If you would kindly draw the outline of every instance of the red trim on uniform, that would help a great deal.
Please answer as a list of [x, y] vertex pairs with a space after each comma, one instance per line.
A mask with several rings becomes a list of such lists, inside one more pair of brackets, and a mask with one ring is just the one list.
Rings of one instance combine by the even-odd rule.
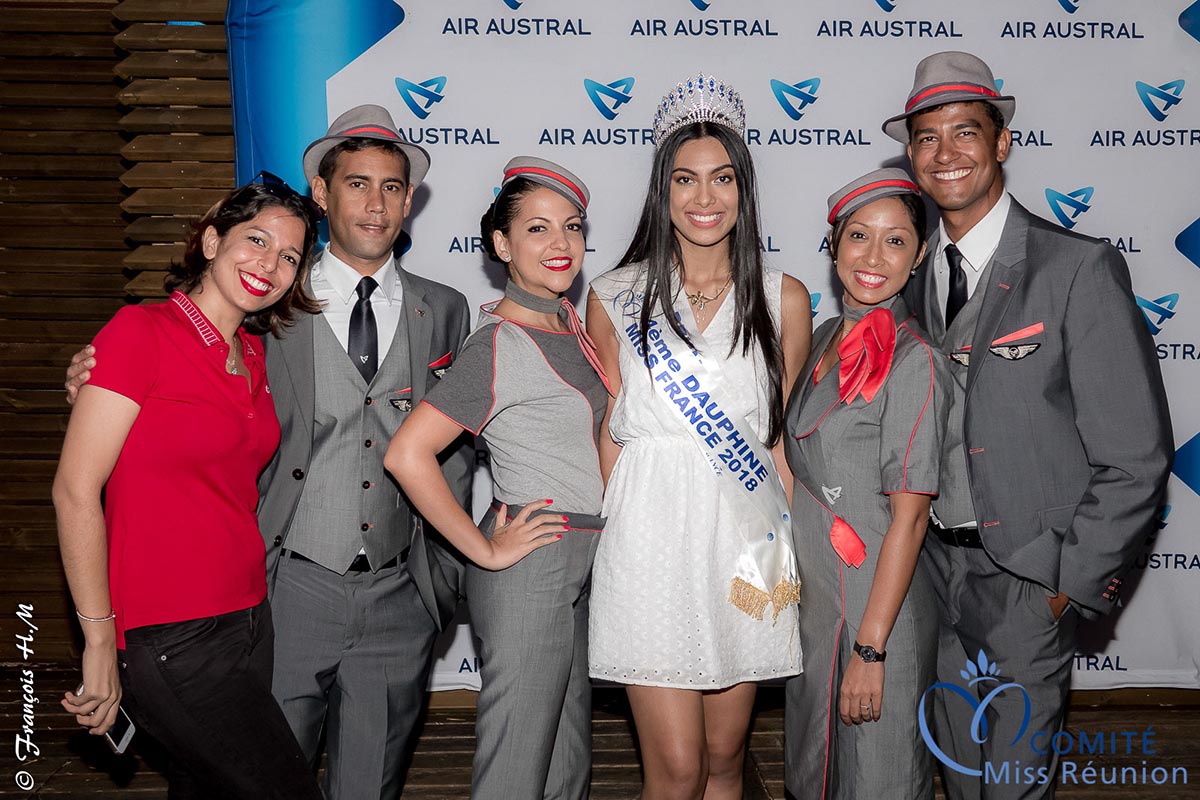
[[560, 174], [550, 170], [530, 166], [513, 168], [505, 172], [502, 182], [506, 182], [510, 179], [525, 174], [534, 174], [551, 178], [567, 187], [578, 199], [581, 206], [586, 210], [587, 200], [582, 190], [575, 184]]
[[386, 128], [377, 126], [363, 126], [345, 130], [336, 135], [343, 136], [361, 136], [365, 134], [374, 134], [381, 135], [387, 138], [395, 140], [403, 141], [401, 137], [396, 133]]
[[455, 419], [424, 398], [418, 402], [428, 406], [444, 418], [466, 431], [475, 435], [479, 435], [479, 431], [471, 428], [465, 424]]
[[428, 364], [428, 368], [432, 369], [436, 369], [450, 366], [452, 362], [452, 357], [453, 353], [451, 350], [441, 357]]
[[[929, 391], [924, 405], [914, 425], [906, 451], [902, 475], [902, 486], [907, 493], [907, 465], [913, 442], [924, 415], [931, 401], [934, 390], [934, 364], [932, 351], [929, 345], [908, 326], [908, 319], [900, 325], [920, 343], [924, 346], [929, 360]], [[928, 494], [935, 497], [937, 493], [922, 492], [910, 492], [916, 494]]]
[[[533, 337], [526, 333], [530, 341], [542, 356], [547, 366], [563, 384], [577, 392], [583, 400], [589, 412], [589, 419], [592, 412], [591, 404], [586, 395], [576, 387], [564, 379], [558, 371], [554, 368], [549, 359]], [[602, 474], [599, 446], [600, 445], [594, 432], [590, 438], [595, 452], [598, 474]], [[602, 430], [599, 435], [603, 435], [604, 431]], [[607, 384], [602, 380], [606, 387], [607, 389]]]
[[961, 92], [978, 94], [984, 97], [998, 98], [1000, 94], [993, 89], [978, 85], [970, 84], [947, 84], [930, 88], [920, 93], [909, 100], [905, 107], [906, 113], [912, 110], [914, 106], [931, 97], [948, 92]]
[[1017, 340], [1040, 334], [1044, 332], [1044, 327], [1043, 323], [1039, 322], [1018, 330], [994, 340], [991, 344], [995, 346], [1003, 345]]
[[830, 764], [830, 741], [834, 724], [833, 716], [834, 688], [834, 682], [837, 672], [837, 666], [840, 659], [840, 642], [845, 623], [845, 603], [844, 564], [839, 562], [839, 581], [841, 605], [840, 618], [834, 636], [833, 658], [830, 669], [830, 674], [827, 707], [827, 717], [825, 727], [825, 743], [824, 768], [822, 782], [822, 800], [826, 797], [826, 788], [829, 784], [828, 779]]
[[899, 179], [884, 179], [867, 184], [850, 192], [831, 208], [828, 217], [828, 223], [832, 225], [839, 211], [850, 201], [869, 191], [882, 188], [902, 188], [911, 190], [920, 196], [920, 191], [917, 185], [910, 181]]

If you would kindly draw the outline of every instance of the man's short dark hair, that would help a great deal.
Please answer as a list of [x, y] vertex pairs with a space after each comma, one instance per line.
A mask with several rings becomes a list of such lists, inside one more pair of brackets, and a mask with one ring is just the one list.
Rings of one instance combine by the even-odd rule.
[[370, 149], [377, 149], [396, 154], [402, 158], [404, 166], [404, 179], [406, 186], [410, 181], [410, 165], [409, 160], [402, 148], [390, 142], [372, 138], [359, 137], [343, 140], [327, 151], [321, 159], [318, 169], [318, 175], [328, 184], [332, 179], [338, 157], [344, 152], [358, 152]]
[[[988, 117], [992, 122], [994, 127], [993, 132], [994, 139], [998, 141], [1001, 132], [1006, 126], [1001, 112], [998, 107], [987, 101], [978, 101], [968, 100], [966, 101], [953, 101], [958, 102], [978, 103], [983, 106]], [[910, 141], [912, 136], [914, 116], [934, 110], [953, 103], [947, 103], [930, 107], [922, 110], [905, 118], [906, 128]]]

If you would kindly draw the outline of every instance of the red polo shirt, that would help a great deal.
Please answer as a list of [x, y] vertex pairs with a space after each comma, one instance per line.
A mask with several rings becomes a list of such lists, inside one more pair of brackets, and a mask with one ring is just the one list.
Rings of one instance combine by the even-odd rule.
[[225, 373], [229, 345], [187, 296], [176, 291], [166, 303], [123, 307], [96, 337], [97, 364], [88, 383], [122, 394], [141, 406], [105, 488], [105, 512], [109, 549], [109, 579], [119, 649], [124, 647], [124, 632], [135, 627], [207, 617], [253, 607], [266, 597], [265, 552], [256, 517], [258, 475], [278, 447], [280, 429], [267, 383], [261, 339], [238, 331], [251, 380]]

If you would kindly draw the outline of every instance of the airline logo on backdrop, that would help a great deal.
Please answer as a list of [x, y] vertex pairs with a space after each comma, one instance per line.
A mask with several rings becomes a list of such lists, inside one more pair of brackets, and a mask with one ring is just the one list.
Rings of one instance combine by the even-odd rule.
[[1200, 269], [1200, 218], [1198, 218], [1177, 235], [1174, 243], [1179, 252]]
[[803, 115], [803, 109], [817, 101], [817, 92], [820, 86], [820, 77], [814, 77], [792, 85], [777, 79], [771, 79], [770, 84], [774, 97], [791, 119], [798, 121]]
[[1158, 552], [1158, 534], [1168, 526], [1167, 520], [1172, 510], [1170, 503], [1159, 508], [1155, 527], [1148, 536], [1143, 553], [1135, 560], [1133, 567], [1137, 569], [1150, 570], [1177, 569], [1200, 570], [1200, 553]]
[[[463, 36], [546, 37], [581, 36], [592, 36], [584, 19], [555, 17], [518, 15], [514, 16], [474, 17], [447, 17], [442, 26], [442, 35]], [[510, 10], [519, 12], [525, 0], [499, 0]]]
[[1200, 129], [1163, 126], [1172, 110], [1182, 103], [1185, 80], [1180, 78], [1156, 86], [1142, 81], [1134, 81], [1134, 90], [1144, 110], [1161, 125], [1152, 128], [1136, 129], [1106, 129], [1093, 131], [1089, 146], [1106, 148], [1129, 147], [1165, 147], [1172, 148], [1200, 146]]
[[[745, 139], [748, 145], [853, 146], [864, 146], [872, 144], [863, 128], [798, 127], [777, 127], [768, 129], [748, 128], [745, 133]], [[782, 111], [793, 121], [799, 121], [819, 99], [818, 93], [822, 82], [821, 77], [812, 77], [793, 83], [778, 79], [770, 79], [770, 88]]]
[[1075, 226], [1078, 217], [1090, 210], [1094, 187], [1086, 186], [1066, 194], [1051, 188], [1045, 188], [1045, 196], [1051, 210], [1061, 225], [1069, 230]]
[[[586, 128], [566, 127], [543, 128], [537, 140], [537, 145], [578, 146], [653, 146], [653, 129], [637, 127], [608, 127], [599, 126]], [[628, 76], [605, 83], [589, 78], [583, 78], [584, 93], [596, 111], [607, 121], [615, 120], [625, 105], [631, 102], [635, 78]]]
[[[1136, 302], [1142, 311], [1147, 326], [1153, 336], [1158, 337], [1169, 321], [1176, 317], [1180, 294], [1172, 293], [1153, 299], [1136, 296]], [[1155, 340], [1156, 355], [1161, 360], [1178, 360], [1191, 361], [1200, 360], [1200, 349], [1195, 342], [1171, 342]]]
[[1200, 433], [1190, 439], [1176, 451], [1172, 471], [1177, 477], [1195, 493], [1200, 494]]
[[[819, 20], [815, 36], [819, 38], [912, 39], [943, 39], [962, 38], [963, 34], [958, 27], [958, 19], [931, 19], [861, 18], [835, 18]], [[887, 14], [892, 14], [899, 5], [898, 0], [872, 0], [872, 4]], [[857, 0], [861, 5], [866, 6], [868, 0]]]
[[[431, 145], [497, 145], [501, 143], [496, 133], [489, 127], [406, 127], [402, 125], [398, 127], [410, 143], [426, 146]], [[420, 121], [429, 118], [434, 106], [444, 100], [447, 77], [443, 75], [415, 83], [403, 77], [395, 77], [395, 85], [400, 96], [410, 112]]]
[[810, 293], [811, 305], [811, 315], [814, 319], [818, 314], [818, 308], [823, 294], [816, 292]]
[[412, 82], [402, 77], [395, 78], [395, 84], [403, 101], [412, 113], [419, 119], [425, 120], [429, 115], [431, 107], [444, 99], [443, 93], [446, 83], [446, 76], [439, 76], [417, 83]]
[[[1013, 147], [1051, 147], [1055, 144], [1050, 139], [1046, 130], [1041, 128], [1014, 128], [1010, 126], [1011, 142]], [[1004, 80], [997, 78], [995, 84], [997, 92], [1003, 93]]]
[[1200, 41], [1200, 0], [1198, 0], [1182, 11], [1178, 19], [1179, 25], [1187, 34]]
[[1101, 20], [1063, 19], [1060, 12], [1065, 12], [1069, 17], [1077, 14], [1083, 6], [1082, 0], [1043, 0], [1045, 7], [1058, 6], [1059, 12], [1047, 11], [1054, 14], [1054, 18], [1047, 17], [1036, 20], [1014, 20], [1003, 22], [1000, 34], [1000, 39], [1036, 39], [1059, 40], [1082, 39], [1105, 40], [1144, 40], [1146, 36], [1138, 27], [1137, 21], [1108, 19]]
[[[697, 18], [693, 16], [674, 18], [636, 18], [630, 24], [629, 35], [654, 38], [689, 37], [693, 38], [714, 37], [771, 37], [779, 35], [779, 31], [775, 26], [778, 21], [770, 18], [751, 18], [706, 16]], [[706, 13], [718, 0], [689, 0], [690, 4], [697, 12]], [[683, 0], [677, 0], [681, 5]]]
[[1162, 330], [1164, 323], [1175, 316], [1175, 309], [1179, 299], [1179, 293], [1173, 293], [1151, 300], [1136, 295], [1137, 305], [1141, 308], [1146, 323], [1152, 335], [1157, 336]]
[[1171, 108], [1181, 102], [1185, 82], [1182, 78], [1161, 85], [1155, 86], [1139, 81], [1135, 81], [1135, 88], [1144, 106], [1151, 117], [1160, 122], [1165, 121]]
[[627, 77], [606, 84], [600, 83], [589, 78], [585, 78], [583, 82], [589, 98], [602, 116], [609, 120], [615, 119], [619, 112], [619, 107], [630, 101], [632, 97], [631, 92], [635, 81], [634, 77]]

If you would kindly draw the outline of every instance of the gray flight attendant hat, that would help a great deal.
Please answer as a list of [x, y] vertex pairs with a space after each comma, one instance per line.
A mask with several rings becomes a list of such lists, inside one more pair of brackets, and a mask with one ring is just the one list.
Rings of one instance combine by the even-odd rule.
[[341, 142], [351, 139], [371, 139], [392, 143], [402, 150], [409, 162], [409, 183], [415, 187], [421, 183], [430, 166], [430, 156], [426, 150], [408, 142], [398, 130], [389, 111], [380, 105], [364, 104], [350, 109], [335, 119], [324, 136], [312, 142], [306, 149], [303, 156], [303, 167], [306, 178], [310, 185], [317, 175], [321, 160], [327, 152]]
[[996, 89], [996, 82], [988, 65], [976, 56], [965, 52], [947, 51], [928, 56], [917, 65], [913, 87], [902, 114], [889, 118], [882, 126], [883, 131], [892, 138], [904, 144], [909, 142], [906, 120], [910, 116], [932, 107], [955, 102], [982, 101], [990, 103], [999, 110], [1007, 128], [1015, 112], [1015, 97], [1001, 96]]
[[856, 179], [833, 193], [828, 199], [828, 222], [831, 226], [838, 220], [847, 217], [860, 208], [874, 201], [885, 197], [906, 194], [920, 195], [919, 189], [906, 172], [897, 168], [886, 168], [873, 171]]
[[551, 189], [561, 195], [575, 205], [581, 212], [582, 216], [586, 217], [586, 211], [590, 198], [589, 190], [579, 178], [558, 164], [532, 156], [519, 156], [510, 160], [505, 167], [500, 191], [514, 180], [522, 178]]

